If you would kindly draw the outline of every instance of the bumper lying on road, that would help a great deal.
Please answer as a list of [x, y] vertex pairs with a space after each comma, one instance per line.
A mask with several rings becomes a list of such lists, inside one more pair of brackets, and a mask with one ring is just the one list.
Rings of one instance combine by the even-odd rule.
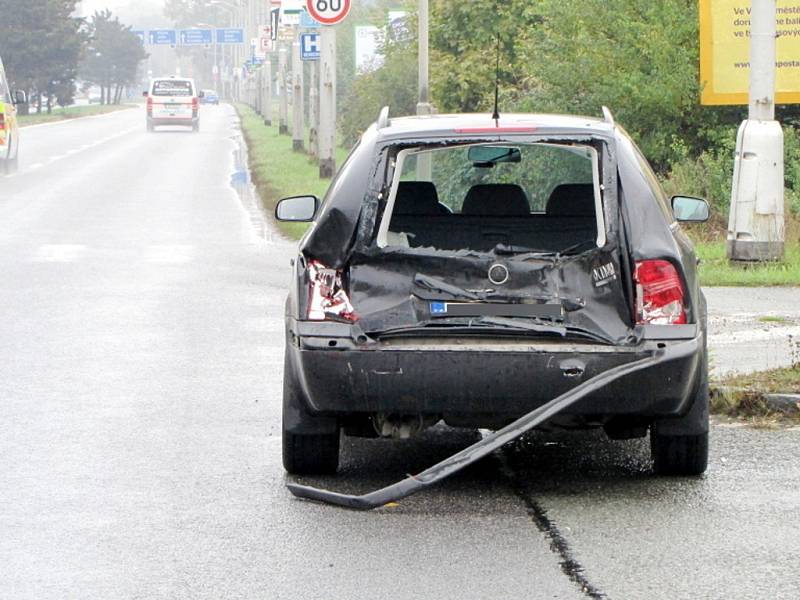
[[350, 326], [337, 323], [294, 322], [290, 327], [291, 359], [311, 412], [319, 414], [372, 413], [378, 412], [443, 415], [446, 421], [454, 425], [491, 427], [516, 418], [602, 372], [650, 356], [654, 350], [689, 341], [693, 344], [693, 352], [680, 354], [673, 360], [630, 374], [591, 394], [571, 407], [565, 414], [580, 415], [586, 419], [625, 415], [661, 418], [679, 416], [688, 410], [695, 388], [703, 351], [702, 336], [697, 326], [648, 327], [639, 343], [631, 346], [616, 346], [558, 341], [495, 339], [401, 338], [379, 343], [357, 344], [353, 339]]

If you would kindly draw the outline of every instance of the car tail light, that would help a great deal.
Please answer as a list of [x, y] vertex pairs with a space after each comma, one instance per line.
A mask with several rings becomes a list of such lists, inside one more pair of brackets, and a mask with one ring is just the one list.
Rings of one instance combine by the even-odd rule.
[[341, 271], [327, 268], [317, 261], [311, 261], [308, 268], [308, 274], [310, 283], [308, 316], [308, 320], [339, 320], [352, 322], [356, 321], [357, 317], [342, 284], [342, 276]]
[[636, 286], [636, 317], [637, 323], [661, 324], [686, 324], [686, 314], [684, 302], [684, 289], [678, 271], [670, 262], [663, 260], [645, 260], [636, 262], [635, 276]]
[[153, 105], [154, 103], [152, 97], [148, 97], [147, 99], [146, 106], [148, 115], [152, 115]]
[[192, 106], [192, 110], [198, 110], [199, 106], [199, 100], [197, 97], [193, 97], [191, 102]]

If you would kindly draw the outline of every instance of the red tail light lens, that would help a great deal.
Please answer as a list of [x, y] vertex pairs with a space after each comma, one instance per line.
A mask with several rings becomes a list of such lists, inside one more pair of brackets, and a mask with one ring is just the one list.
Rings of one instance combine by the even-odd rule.
[[192, 110], [198, 110], [199, 106], [199, 100], [197, 97], [193, 97], [192, 100]]
[[657, 324], [686, 324], [686, 315], [684, 300], [685, 292], [679, 275], [676, 269], [670, 262], [662, 260], [646, 260], [637, 262], [635, 271], [636, 291], [636, 317], [637, 323]]
[[341, 271], [330, 269], [316, 261], [311, 261], [308, 268], [308, 272], [310, 284], [308, 318], [310, 320], [339, 320], [355, 322], [357, 318], [346, 292], [343, 288]]
[[152, 114], [153, 106], [153, 101], [152, 97], [148, 97], [146, 102], [146, 106], [148, 114]]

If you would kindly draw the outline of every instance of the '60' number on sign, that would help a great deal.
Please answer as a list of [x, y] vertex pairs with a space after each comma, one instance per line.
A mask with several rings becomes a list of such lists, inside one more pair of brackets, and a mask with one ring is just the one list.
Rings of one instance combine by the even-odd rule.
[[351, 0], [307, 0], [306, 5], [309, 14], [317, 21], [325, 25], [332, 25], [340, 22], [348, 15], [350, 8]]

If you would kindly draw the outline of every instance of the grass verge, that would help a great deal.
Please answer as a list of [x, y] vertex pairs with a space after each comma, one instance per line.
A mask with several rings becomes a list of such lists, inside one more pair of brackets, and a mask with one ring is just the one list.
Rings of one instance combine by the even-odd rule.
[[[312, 194], [322, 199], [331, 180], [320, 178], [318, 163], [306, 153], [292, 151], [292, 137], [278, 134], [278, 125], [265, 126], [263, 119], [247, 105], [237, 104], [236, 109], [240, 115], [243, 134], [247, 143], [251, 174], [261, 199], [270, 216], [279, 198], [297, 195]], [[304, 223], [278, 223], [279, 229], [292, 239], [299, 239], [309, 226]], [[339, 147], [336, 152], [336, 164], [340, 167], [348, 153]]]
[[79, 106], [53, 109], [50, 114], [44, 113], [39, 114], [35, 113], [18, 117], [19, 122], [21, 127], [45, 123], [54, 122], [82, 117], [108, 113], [130, 108], [133, 106], [124, 104], [122, 105], [95, 105]]
[[696, 249], [698, 256], [701, 260], [699, 271], [701, 285], [708, 286], [800, 286], [800, 243], [796, 242], [792, 243], [787, 242], [784, 260], [780, 262], [761, 264], [732, 264], [727, 260], [725, 242], [697, 242]]
[[800, 394], [800, 363], [791, 367], [775, 369], [743, 375], [734, 375], [715, 382], [712, 386], [711, 401], [711, 413], [742, 420], [758, 427], [772, 427], [782, 424], [797, 425], [800, 421], [800, 410], [789, 411], [781, 410], [765, 398], [765, 394]]

